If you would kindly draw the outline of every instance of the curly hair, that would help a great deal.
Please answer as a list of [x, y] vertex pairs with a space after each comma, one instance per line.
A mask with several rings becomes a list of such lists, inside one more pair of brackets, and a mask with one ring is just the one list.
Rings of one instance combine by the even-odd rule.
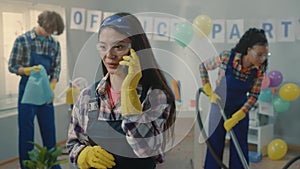
[[64, 29], [64, 23], [62, 18], [57, 12], [53, 11], [46, 11], [48, 10], [44, 11], [38, 16], [38, 21], [37, 21], [39, 25], [40, 26], [45, 29], [46, 32], [56, 35], [59, 35], [63, 33]]
[[[268, 41], [266, 37], [265, 32], [263, 29], [251, 28], [247, 30], [240, 39], [239, 41], [236, 45], [232, 50], [243, 55], [247, 55], [247, 52], [249, 48], [253, 48], [253, 46], [258, 45], [264, 45], [268, 46]], [[266, 59], [262, 66], [262, 71], [265, 72], [267, 71], [268, 63], [268, 59]]]
[[263, 29], [251, 28], [248, 30], [247, 30], [233, 49], [235, 51], [242, 54], [242, 55], [246, 55], [247, 53], [248, 48], [251, 48], [256, 45], [268, 45], [268, 41], [266, 37], [265, 32]]

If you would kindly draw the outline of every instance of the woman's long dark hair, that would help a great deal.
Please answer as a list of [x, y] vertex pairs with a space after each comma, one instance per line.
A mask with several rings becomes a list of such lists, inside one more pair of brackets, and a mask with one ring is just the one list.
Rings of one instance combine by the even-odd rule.
[[[144, 31], [142, 26], [139, 21], [135, 16], [128, 13], [118, 13], [114, 15], [125, 17], [128, 22], [131, 32], [134, 32], [134, 35], [130, 36], [132, 48], [138, 53], [138, 51], [142, 51], [142, 56], [139, 55], [142, 72], [142, 77], [139, 82], [142, 86], [142, 93], [140, 99], [142, 103], [146, 96], [149, 89], [160, 89], [166, 93], [167, 99], [168, 104], [170, 104], [170, 113], [164, 127], [165, 132], [168, 132], [167, 137], [173, 137], [173, 132], [172, 128], [176, 118], [175, 101], [173, 93], [167, 82], [167, 81], [163, 74], [160, 70], [155, 58], [149, 42], [147, 37]], [[104, 65], [103, 60], [102, 62], [103, 75], [106, 75], [108, 71]], [[121, 33], [128, 35], [120, 29], [110, 26], [114, 29]], [[166, 131], [170, 128], [171, 133]], [[166, 138], [165, 141], [169, 141]]]
[[[249, 48], [253, 48], [253, 46], [258, 45], [267, 45], [268, 47], [268, 41], [266, 37], [265, 32], [263, 29], [251, 28], [247, 30], [240, 39], [238, 43], [236, 45], [232, 50], [238, 53], [240, 53], [243, 55], [241, 56], [247, 55], [247, 52]], [[266, 71], [268, 64], [268, 59], [266, 59], [263, 65], [263, 72], [267, 72]]]

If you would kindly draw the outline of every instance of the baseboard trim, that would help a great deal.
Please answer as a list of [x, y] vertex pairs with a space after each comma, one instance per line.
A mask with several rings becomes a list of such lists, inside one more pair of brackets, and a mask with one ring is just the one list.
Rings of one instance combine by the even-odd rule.
[[[296, 151], [300, 151], [300, 146], [298, 145], [292, 145], [288, 144], [287, 147], [288, 145], [288, 150]], [[258, 145], [252, 144], [249, 143], [249, 145], [248, 143], [249, 149], [256, 149], [256, 146]], [[229, 144], [229, 139], [228, 142]]]
[[288, 149], [298, 151], [300, 150], [300, 146], [296, 145], [288, 145]]
[[20, 159], [18, 157], [14, 157], [14, 158], [9, 159], [2, 162], [0, 162], [0, 167], [8, 164], [16, 161]]

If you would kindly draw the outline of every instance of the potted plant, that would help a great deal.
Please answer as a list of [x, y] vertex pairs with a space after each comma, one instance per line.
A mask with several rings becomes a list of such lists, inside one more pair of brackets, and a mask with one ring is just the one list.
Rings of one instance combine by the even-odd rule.
[[22, 163], [24, 166], [29, 168], [30, 169], [50, 169], [54, 166], [60, 164], [68, 162], [68, 160], [67, 159], [63, 159], [57, 160], [57, 159], [62, 153], [64, 148], [62, 147], [58, 147], [57, 145], [52, 148], [48, 150], [47, 147], [43, 147], [36, 143], [32, 143], [35, 147], [36, 148], [28, 152], [29, 156], [29, 160], [23, 160]]

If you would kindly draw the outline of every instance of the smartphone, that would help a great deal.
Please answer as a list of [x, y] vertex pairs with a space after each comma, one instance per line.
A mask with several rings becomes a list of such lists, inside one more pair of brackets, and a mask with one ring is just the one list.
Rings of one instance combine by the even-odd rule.
[[[127, 76], [128, 72], [128, 66], [122, 65], [122, 69], [124, 74]], [[130, 53], [129, 51], [127, 55], [131, 57]], [[131, 44], [127, 47], [130, 49], [131, 48]]]
[[128, 71], [128, 66], [122, 65], [123, 74], [124, 73], [127, 77]]

